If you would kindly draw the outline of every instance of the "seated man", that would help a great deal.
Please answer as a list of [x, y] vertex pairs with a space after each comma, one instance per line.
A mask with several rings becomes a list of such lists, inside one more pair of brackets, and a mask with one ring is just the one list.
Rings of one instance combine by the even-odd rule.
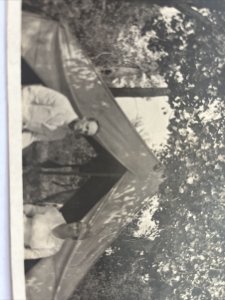
[[94, 118], [85, 118], [79, 119], [68, 99], [60, 93], [56, 91], [40, 85], [30, 85], [22, 87], [22, 115], [23, 145], [23, 149], [27, 147], [32, 143], [36, 141], [50, 141], [62, 139], [67, 135], [69, 131], [89, 136], [93, 136], [99, 131], [99, 124]]
[[24, 204], [24, 237], [25, 259], [36, 259], [46, 257], [53, 255], [59, 251], [63, 243], [65, 238], [78, 239], [82, 239], [87, 238], [90, 234], [89, 226], [83, 222], [67, 224], [66, 223], [62, 215], [57, 208], [49, 206], [40, 206], [29, 204]]

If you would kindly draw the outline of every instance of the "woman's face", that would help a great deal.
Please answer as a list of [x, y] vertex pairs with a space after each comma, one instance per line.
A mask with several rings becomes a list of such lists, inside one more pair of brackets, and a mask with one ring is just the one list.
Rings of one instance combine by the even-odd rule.
[[78, 223], [73, 223], [71, 224], [62, 224], [54, 228], [53, 233], [58, 237], [62, 239], [71, 238], [73, 239], [78, 237], [79, 233]]

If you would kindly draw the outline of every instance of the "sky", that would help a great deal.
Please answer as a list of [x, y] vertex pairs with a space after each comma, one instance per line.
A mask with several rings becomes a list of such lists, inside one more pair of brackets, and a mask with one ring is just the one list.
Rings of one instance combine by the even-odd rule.
[[[168, 98], [164, 96], [165, 97], [141, 98], [116, 98], [117, 102], [130, 121], [132, 122], [139, 117], [141, 120], [141, 127], [142, 131], [141, 135], [150, 149], [154, 151], [160, 150], [163, 146], [167, 144], [167, 140], [169, 136], [168, 127], [170, 118], [173, 116], [173, 112], [168, 103]], [[159, 234], [158, 229], [158, 225], [152, 218], [153, 215], [158, 208], [159, 204], [159, 199], [157, 196], [150, 199], [147, 206], [143, 208], [137, 224], [138, 228], [133, 234], [136, 237], [143, 237], [150, 240], [154, 240], [157, 235]], [[106, 255], [111, 255], [112, 253], [111, 248], [106, 250]]]
[[173, 112], [169, 106], [167, 99], [167, 97], [155, 97], [151, 98], [138, 98], [118, 98], [116, 99], [121, 108], [127, 116], [131, 123], [139, 117], [141, 120], [141, 128], [143, 132], [140, 134], [145, 141], [149, 148], [156, 151], [161, 149], [163, 145], [167, 144], [168, 134], [169, 134], [167, 128], [170, 119], [173, 115]]

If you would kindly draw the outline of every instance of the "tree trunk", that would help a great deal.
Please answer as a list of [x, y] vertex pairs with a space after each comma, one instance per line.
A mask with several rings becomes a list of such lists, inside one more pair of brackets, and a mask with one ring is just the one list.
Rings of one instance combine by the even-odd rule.
[[180, 3], [186, 4], [190, 6], [193, 6], [199, 8], [207, 8], [211, 10], [216, 10], [220, 11], [225, 9], [225, 2], [222, 0], [187, 0], [177, 1], [179, 0], [175, 1], [177, 4]]
[[154, 97], [167, 96], [170, 94], [170, 90], [167, 88], [110, 88], [111, 91], [115, 98], [116, 97]]
[[208, 19], [208, 18], [203, 16], [202, 14], [195, 10], [191, 7], [185, 3], [178, 3], [177, 2], [176, 7], [180, 12], [189, 17], [197, 19], [200, 23], [204, 25], [207, 29], [211, 31], [213, 26], [213, 25]]
[[[205, 17], [200, 13], [192, 8], [193, 7], [197, 7], [198, 9], [203, 8], [207, 8], [211, 10], [224, 11], [225, 11], [225, 1], [221, 0], [165, 0], [126, 0], [129, 2], [136, 5], [144, 4], [147, 5], [154, 5], [154, 4], [162, 7], [165, 6], [169, 7], [173, 7], [175, 8], [185, 15], [196, 20], [200, 23], [204, 25], [204, 26], [212, 35], [213, 39], [217, 42], [217, 38], [218, 34], [221, 30], [221, 26], [211, 23], [207, 16]], [[215, 50], [219, 55], [223, 55], [223, 49], [219, 49], [218, 46]]]
[[135, 3], [140, 5], [140, 4], [144, 3], [152, 5], [155, 4], [159, 6], [175, 7], [175, 9], [177, 5], [184, 4], [188, 5], [189, 7], [193, 6], [199, 8], [207, 8], [211, 10], [216, 10], [220, 11], [225, 9], [225, 2], [222, 0], [127, 0], [128, 2]]
[[126, 0], [129, 2], [138, 5], [142, 4], [151, 5], [157, 5], [161, 7], [165, 6], [169, 7], [173, 7], [180, 11], [182, 13], [188, 16], [192, 17], [196, 19], [207, 27], [207, 29], [208, 29], [212, 30], [213, 24], [209, 21], [207, 17], [202, 16], [199, 12], [191, 8], [195, 7], [199, 9], [204, 8], [206, 8], [212, 10], [221, 11], [225, 11], [225, 1], [221, 0]]

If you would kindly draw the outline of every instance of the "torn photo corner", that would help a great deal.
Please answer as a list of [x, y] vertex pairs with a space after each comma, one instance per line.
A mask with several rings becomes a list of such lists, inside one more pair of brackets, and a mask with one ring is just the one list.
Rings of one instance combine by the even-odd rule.
[[213, 5], [207, 1], [186, 2], [177, 0], [168, 5], [165, 1], [110, 1], [25, 0], [21, 1], [8, 1], [8, 89], [10, 181], [10, 216], [12, 281], [14, 299], [41, 300], [109, 299], [118, 300], [122, 298], [133, 299], [188, 299], [225, 298], [222, 282], [222, 268], [224, 237], [223, 233], [224, 157], [224, 100], [222, 80], [224, 73], [223, 26], [224, 18], [220, 12], [225, 6], [215, 0]]

